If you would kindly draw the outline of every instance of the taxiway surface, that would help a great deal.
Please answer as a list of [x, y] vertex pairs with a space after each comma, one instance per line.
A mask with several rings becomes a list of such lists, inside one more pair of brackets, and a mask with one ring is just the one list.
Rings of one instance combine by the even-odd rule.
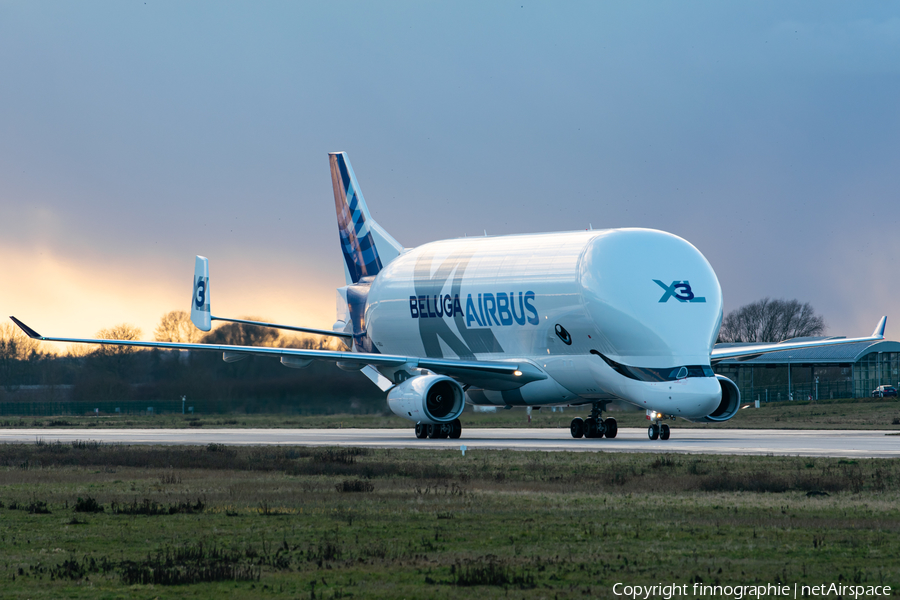
[[468, 451], [480, 449], [501, 449], [545, 451], [663, 452], [705, 454], [822, 456], [853, 458], [900, 458], [900, 438], [895, 432], [880, 430], [771, 430], [735, 429], [674, 429], [668, 441], [649, 441], [645, 429], [621, 428], [616, 439], [572, 439], [567, 429], [465, 429], [461, 439], [418, 440], [411, 429], [108, 429], [0, 429], [0, 443], [17, 443], [89, 440], [112, 444], [202, 445], [213, 444], [252, 445], [355, 446], [386, 448], [429, 448], [458, 449], [464, 445]]

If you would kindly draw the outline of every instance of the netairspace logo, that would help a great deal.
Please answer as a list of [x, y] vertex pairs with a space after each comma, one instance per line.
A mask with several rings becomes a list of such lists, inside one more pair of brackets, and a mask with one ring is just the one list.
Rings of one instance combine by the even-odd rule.
[[709, 585], [700, 583], [688, 584], [661, 584], [644, 586], [616, 583], [613, 587], [613, 593], [617, 596], [645, 600], [660, 598], [664, 600], [686, 597], [732, 598], [736, 600], [742, 600], [746, 598], [807, 598], [812, 597], [851, 598], [855, 599], [873, 597], [889, 596], [893, 593], [891, 586], [869, 586], [840, 584], [800, 585], [796, 583], [792, 586], [781, 584], [753, 585]]

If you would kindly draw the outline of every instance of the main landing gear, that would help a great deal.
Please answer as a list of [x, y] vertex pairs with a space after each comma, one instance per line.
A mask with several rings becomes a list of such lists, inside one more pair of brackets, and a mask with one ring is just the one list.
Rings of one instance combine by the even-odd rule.
[[611, 439], [616, 437], [617, 433], [617, 421], [613, 418], [603, 419], [601, 416], [606, 404], [605, 402], [595, 402], [592, 406], [591, 415], [585, 419], [574, 418], [570, 425], [570, 431], [573, 438], [599, 438], [606, 437]]
[[651, 424], [648, 428], [648, 436], [650, 440], [668, 440], [670, 436], [670, 428], [668, 424], [658, 422], [666, 417], [664, 415], [654, 411], [648, 411], [647, 415], [651, 422]]
[[444, 438], [459, 439], [462, 431], [462, 427], [459, 419], [456, 419], [449, 423], [437, 424], [433, 425], [427, 424], [417, 423], [415, 427], [415, 434], [418, 439], [440, 439]]

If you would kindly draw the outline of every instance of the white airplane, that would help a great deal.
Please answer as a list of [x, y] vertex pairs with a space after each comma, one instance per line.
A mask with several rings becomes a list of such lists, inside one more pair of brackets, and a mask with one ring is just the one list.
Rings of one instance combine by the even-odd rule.
[[208, 259], [196, 257], [191, 317], [196, 327], [209, 332], [213, 319], [340, 337], [349, 351], [342, 351], [46, 337], [11, 317], [31, 338], [47, 341], [220, 351], [228, 363], [252, 354], [278, 357], [286, 367], [303, 368], [315, 360], [333, 361], [344, 370], [360, 370], [385, 392], [392, 412], [415, 423], [416, 438], [461, 437], [460, 417], [466, 403], [502, 407], [590, 406], [590, 416], [571, 420], [572, 437], [616, 438], [617, 420], [602, 415], [611, 403], [647, 412], [649, 439], [669, 439], [670, 427], [662, 421], [679, 417], [694, 421], [721, 422], [734, 417], [741, 405], [736, 383], [712, 370], [715, 361], [790, 349], [884, 339], [885, 316], [870, 337], [714, 348], [723, 315], [722, 291], [713, 269], [703, 255], [687, 241], [664, 231], [635, 228], [452, 239], [406, 249], [371, 218], [346, 153], [329, 153], [346, 282], [338, 291], [338, 315], [332, 331], [211, 316]]

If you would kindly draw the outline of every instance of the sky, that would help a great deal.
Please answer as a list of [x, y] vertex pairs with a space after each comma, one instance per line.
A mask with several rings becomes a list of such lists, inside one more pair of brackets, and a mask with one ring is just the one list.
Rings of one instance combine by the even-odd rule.
[[369, 2], [0, 2], [0, 307], [45, 335], [86, 337], [120, 322], [136, 324], [148, 340], [164, 312], [189, 308], [194, 255], [210, 257], [212, 313], [224, 317], [254, 316], [284, 323], [330, 328], [335, 318], [335, 289], [344, 283], [327, 152], [347, 151], [374, 219], [407, 247], [456, 236], [644, 226], [672, 232], [692, 242], [710, 261], [722, 285], [726, 312], [767, 296], [809, 302], [825, 318], [830, 335], [866, 336], [888, 314], [887, 337], [900, 340], [900, 7], [885, 2]]

